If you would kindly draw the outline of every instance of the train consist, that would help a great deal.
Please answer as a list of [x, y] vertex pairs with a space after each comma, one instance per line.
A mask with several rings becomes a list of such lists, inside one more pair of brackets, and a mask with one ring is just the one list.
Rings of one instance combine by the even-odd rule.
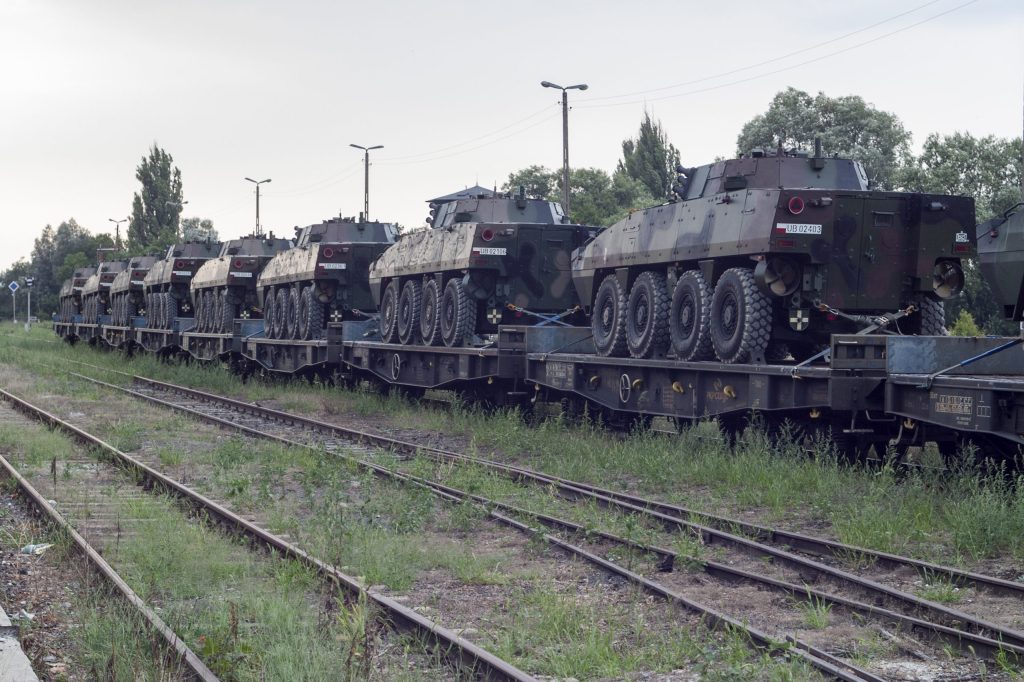
[[806, 432], [830, 433], [839, 451], [853, 457], [934, 441], [948, 454], [969, 438], [991, 454], [1012, 457], [1024, 438], [1024, 379], [1018, 380], [1017, 340], [945, 337], [942, 302], [958, 295], [963, 283], [962, 259], [973, 255], [976, 241], [986, 276], [1003, 276], [996, 287], [1009, 312], [1020, 316], [1024, 270], [1020, 211], [984, 231], [975, 226], [973, 201], [962, 197], [872, 191], [856, 161], [823, 156], [818, 148], [813, 155], [764, 151], [682, 172], [672, 201], [631, 214], [608, 229], [573, 224], [555, 202], [475, 188], [432, 200], [429, 225], [398, 238], [391, 224], [339, 218], [299, 229], [295, 241], [256, 236], [224, 243], [218, 257], [184, 268], [187, 246], [177, 244], [146, 278], [146, 296], [172, 293], [149, 278], [173, 259], [190, 278], [188, 297], [178, 281], [172, 308], [148, 302], [156, 321], [135, 317], [123, 336], [106, 334], [109, 316], [91, 320], [72, 311], [56, 319], [55, 332], [68, 340], [225, 362], [243, 374], [285, 374], [338, 383], [369, 382], [415, 396], [428, 389], [452, 389], [465, 397], [529, 409], [537, 400], [559, 403], [570, 415], [585, 410], [613, 424], [630, 425], [661, 415], [681, 422], [714, 417], [727, 432], [740, 429], [754, 409], [771, 428], [790, 421]]

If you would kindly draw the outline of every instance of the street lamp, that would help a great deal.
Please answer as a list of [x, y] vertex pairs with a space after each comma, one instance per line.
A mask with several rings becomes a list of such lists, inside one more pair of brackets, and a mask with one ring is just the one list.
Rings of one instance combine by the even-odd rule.
[[565, 87], [546, 81], [541, 82], [542, 87], [560, 89], [562, 93], [563, 135], [563, 206], [564, 214], [568, 217], [570, 210], [569, 171], [568, 140], [568, 105], [567, 90], [577, 89], [582, 91], [588, 89], [588, 85], [584, 84], [578, 84]]
[[256, 186], [256, 221], [255, 236], [261, 236], [262, 232], [261, 233], [259, 214], [260, 192], [260, 185], [262, 184], [271, 182], [270, 178], [258, 181], [248, 177], [245, 177], [244, 179], [255, 184]]
[[364, 220], [369, 222], [369, 191], [368, 187], [369, 179], [369, 150], [383, 149], [383, 145], [379, 145], [368, 147], [355, 144], [350, 144], [351, 147], [364, 150]]
[[118, 249], [122, 248], [121, 247], [120, 234], [120, 224], [129, 220], [128, 218], [117, 220], [108, 217], [108, 221], [115, 223], [115, 243]]

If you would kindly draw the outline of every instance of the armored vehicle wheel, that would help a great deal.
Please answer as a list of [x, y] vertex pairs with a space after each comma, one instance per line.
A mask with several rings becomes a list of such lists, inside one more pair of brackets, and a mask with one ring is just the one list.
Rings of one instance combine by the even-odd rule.
[[761, 359], [768, 344], [772, 327], [771, 304], [766, 295], [757, 288], [751, 270], [746, 268], [731, 268], [723, 273], [715, 286], [711, 309], [711, 337], [715, 352], [720, 361], [727, 363], [744, 363]]
[[592, 332], [597, 353], [602, 356], [621, 356], [625, 354], [626, 346], [626, 310], [625, 294], [615, 275], [611, 274], [605, 277], [601, 283], [595, 296], [592, 315]]
[[235, 316], [235, 305], [228, 300], [228, 291], [225, 289], [221, 294], [219, 307], [220, 313], [219, 318], [219, 322], [222, 333], [231, 333]]
[[214, 332], [214, 326], [215, 304], [213, 290], [206, 290], [203, 294], [203, 303], [204, 331], [208, 333]]
[[421, 297], [422, 287], [418, 281], [411, 280], [406, 282], [402, 288], [398, 303], [397, 320], [398, 337], [402, 344], [408, 345], [414, 343], [419, 332], [421, 308]]
[[296, 339], [300, 338], [299, 329], [299, 289], [297, 286], [289, 287], [288, 298], [287, 328], [286, 335], [287, 338]]
[[440, 308], [441, 292], [437, 279], [430, 279], [423, 285], [421, 295], [421, 309], [419, 321], [420, 327], [420, 334], [422, 341], [425, 345], [437, 345], [441, 344], [440, 329]]
[[134, 301], [129, 296], [125, 296], [122, 312], [125, 320], [124, 325], [127, 326], [131, 324], [132, 320], [137, 315], [137, 308]]
[[165, 293], [160, 296], [161, 299], [160, 312], [162, 324], [165, 329], [171, 329], [175, 320], [179, 314], [179, 301], [170, 293]]
[[305, 286], [300, 297], [300, 336], [304, 339], [312, 339], [319, 338], [323, 335], [324, 313], [323, 305], [318, 301], [313, 286]]
[[264, 336], [268, 338], [274, 338], [274, 313], [276, 297], [276, 289], [270, 288], [264, 294], [263, 316], [264, 324]]
[[699, 361], [712, 359], [714, 355], [710, 334], [710, 326], [712, 291], [701, 273], [697, 269], [684, 272], [678, 279], [672, 293], [669, 315], [669, 328], [672, 347], [677, 359], [684, 361]]
[[451, 347], [461, 346], [472, 329], [473, 316], [473, 309], [460, 279], [454, 278], [447, 282], [441, 297], [440, 314], [440, 328], [442, 340], [446, 346]]
[[397, 341], [398, 327], [397, 323], [398, 315], [398, 299], [399, 295], [398, 286], [398, 281], [393, 279], [388, 284], [381, 296], [379, 325], [380, 333], [383, 341], [389, 343], [393, 343]]
[[147, 300], [147, 314], [150, 328], [161, 329], [166, 328], [165, 316], [163, 310], [163, 294], [148, 294], [146, 298]]
[[223, 311], [223, 300], [221, 294], [218, 292], [214, 292], [213, 296], [212, 313], [210, 321], [210, 325], [212, 333], [222, 333], [221, 322]]
[[278, 289], [275, 299], [274, 320], [274, 337], [280, 339], [285, 339], [288, 335], [288, 314], [289, 292], [286, 286]]
[[945, 320], [944, 303], [925, 296], [915, 298], [910, 302], [918, 310], [908, 318], [910, 322], [909, 329], [905, 323], [899, 324], [904, 332], [928, 336], [945, 336], [949, 333], [945, 326]]
[[635, 358], [646, 358], [663, 355], [669, 343], [668, 323], [669, 311], [669, 300], [665, 276], [659, 273], [648, 271], [638, 277], [630, 291], [627, 302], [626, 331], [627, 346], [631, 355]]

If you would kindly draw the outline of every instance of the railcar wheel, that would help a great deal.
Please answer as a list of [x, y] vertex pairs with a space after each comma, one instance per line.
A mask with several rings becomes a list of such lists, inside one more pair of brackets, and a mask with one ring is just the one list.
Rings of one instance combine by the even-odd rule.
[[235, 316], [235, 305], [229, 301], [227, 288], [221, 294], [219, 322], [222, 333], [231, 333]]
[[712, 290], [698, 269], [685, 272], [679, 277], [673, 290], [669, 314], [669, 328], [672, 347], [677, 359], [685, 361], [697, 361], [710, 360], [715, 356], [710, 334]]
[[626, 328], [627, 345], [632, 358], [646, 358], [662, 356], [668, 347], [669, 339], [668, 317], [670, 304], [665, 275], [647, 270], [637, 278], [630, 291], [627, 303]]
[[756, 287], [751, 269], [745, 268], [731, 268], [722, 274], [715, 286], [711, 309], [711, 337], [716, 355], [724, 363], [743, 363], [762, 359], [769, 341], [772, 327], [771, 303], [765, 294]]
[[275, 299], [274, 322], [275, 331], [274, 336], [279, 339], [284, 339], [288, 337], [288, 314], [289, 292], [287, 287], [282, 287], [278, 289]]
[[264, 293], [263, 317], [264, 323], [264, 336], [268, 338], [274, 338], [274, 311], [276, 299], [276, 290], [273, 288], [269, 288]]
[[398, 336], [401, 343], [407, 345], [414, 343], [420, 326], [421, 300], [422, 287], [419, 281], [410, 280], [406, 282], [402, 288], [398, 303], [397, 320], [397, 326]]
[[623, 356], [626, 350], [625, 315], [626, 302], [624, 291], [615, 275], [611, 274], [603, 279], [595, 296], [592, 315], [592, 328], [594, 343], [599, 356]]
[[300, 338], [299, 329], [299, 286], [293, 286], [289, 288], [288, 303], [287, 331], [286, 336], [292, 339], [296, 339]]
[[441, 341], [440, 320], [440, 312], [441, 292], [437, 279], [430, 279], [423, 285], [421, 293], [421, 310], [419, 319], [420, 335], [423, 343], [430, 346], [439, 345]]
[[398, 327], [397, 323], [398, 313], [398, 299], [399, 295], [398, 286], [398, 281], [394, 279], [389, 282], [384, 291], [381, 300], [380, 306], [379, 329], [383, 341], [387, 343], [394, 343], [397, 341]]
[[474, 311], [466, 294], [461, 280], [455, 278], [448, 281], [441, 296], [440, 315], [440, 332], [444, 344], [449, 347], [462, 346], [465, 342], [465, 338], [471, 333], [474, 320], [470, 319]]
[[313, 286], [306, 286], [302, 291], [300, 298], [300, 337], [307, 340], [321, 337], [323, 332], [324, 316], [323, 304], [318, 301]]

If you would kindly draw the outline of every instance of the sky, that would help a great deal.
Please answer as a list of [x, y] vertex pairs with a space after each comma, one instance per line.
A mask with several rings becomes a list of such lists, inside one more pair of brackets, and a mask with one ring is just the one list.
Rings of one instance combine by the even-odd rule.
[[0, 0], [0, 270], [29, 253], [43, 226], [73, 218], [94, 232], [112, 232], [112, 222], [130, 215], [136, 167], [154, 142], [170, 153], [182, 173], [186, 216], [210, 217], [224, 239], [250, 232], [255, 224], [254, 186], [243, 178], [272, 179], [260, 192], [263, 228], [292, 237], [292, 227], [363, 211], [363, 153], [349, 145], [384, 145], [370, 155], [370, 217], [414, 227], [425, 223], [427, 199], [477, 184], [492, 188], [526, 165], [561, 166], [560, 92], [539, 86], [543, 79], [564, 85], [587, 83], [589, 90], [570, 92], [570, 158], [572, 166], [614, 170], [624, 139], [635, 135], [646, 109], [661, 124], [688, 167], [733, 154], [742, 124], [766, 109], [774, 94], [790, 86], [831, 96], [856, 95], [900, 117], [919, 145], [931, 132], [1017, 137], [1024, 126], [1024, 3], [1019, 0], [801, 0], [706, 2], [675, 0], [414, 1], [116, 0]]

